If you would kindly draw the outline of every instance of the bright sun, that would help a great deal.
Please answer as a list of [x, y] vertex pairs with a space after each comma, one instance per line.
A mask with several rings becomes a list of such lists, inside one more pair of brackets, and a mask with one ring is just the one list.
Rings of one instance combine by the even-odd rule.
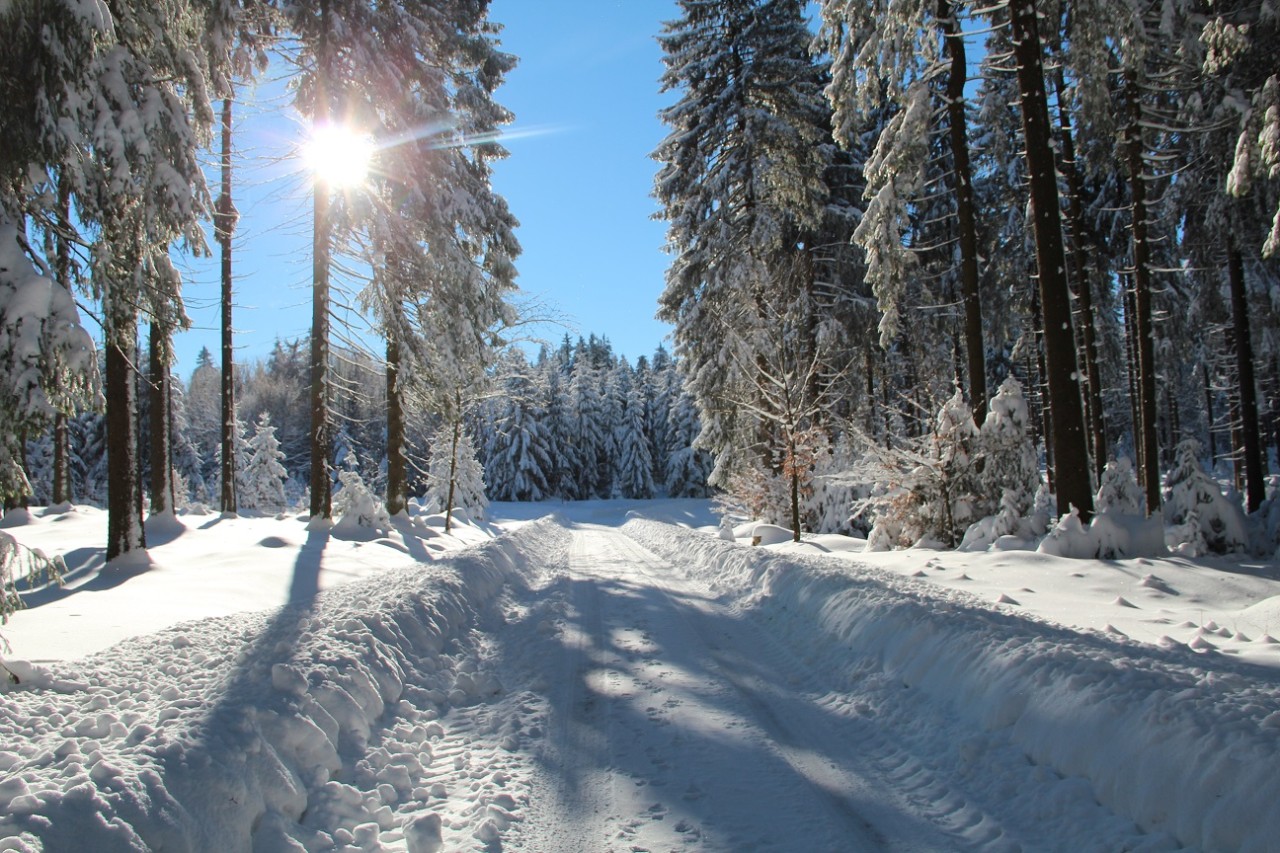
[[332, 124], [313, 127], [310, 138], [304, 149], [304, 158], [313, 173], [332, 188], [354, 187], [364, 182], [374, 150], [373, 143], [369, 136], [342, 125]]

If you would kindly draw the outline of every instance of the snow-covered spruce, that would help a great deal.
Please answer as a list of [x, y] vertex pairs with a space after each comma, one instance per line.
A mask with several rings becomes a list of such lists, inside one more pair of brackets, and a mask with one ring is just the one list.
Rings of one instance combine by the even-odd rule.
[[[471, 704], [499, 686], [489, 678], [459, 676], [450, 656], [466, 654], [471, 630], [501, 592], [527, 566], [554, 564], [569, 535], [561, 526], [543, 522], [428, 565], [400, 569], [321, 593], [305, 603], [265, 612], [188, 623], [120, 644], [53, 675], [37, 669], [0, 706], [0, 848], [32, 851], [81, 849], [89, 831], [96, 851], [309, 849], [396, 828], [421, 850], [440, 834], [426, 803], [431, 794], [414, 790], [414, 765], [430, 766], [433, 721], [451, 706]], [[419, 753], [387, 755], [365, 748], [394, 726]], [[339, 767], [366, 767], [373, 793], [332, 777]], [[397, 815], [387, 801], [405, 804]]]
[[1181, 844], [1206, 850], [1268, 851], [1280, 835], [1280, 782], [1273, 770], [1280, 758], [1280, 687], [1256, 668], [1223, 659], [1206, 659], [1185, 647], [1155, 648], [1104, 635], [1081, 634], [1032, 617], [1004, 612], [964, 593], [937, 589], [868, 567], [833, 567], [819, 558], [772, 554], [652, 521], [631, 520], [623, 531], [724, 593], [756, 606], [781, 630], [795, 631], [795, 647], [814, 650], [810, 661], [855, 683], [870, 671], [884, 673], [948, 706], [953, 714], [1014, 744], [1036, 763], [1088, 782], [1097, 801], [1152, 833], [1167, 833]]

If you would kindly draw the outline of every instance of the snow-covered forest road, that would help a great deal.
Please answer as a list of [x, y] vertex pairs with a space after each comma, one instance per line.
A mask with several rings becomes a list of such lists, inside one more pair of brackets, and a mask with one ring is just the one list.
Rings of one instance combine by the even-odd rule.
[[[350, 541], [326, 534], [296, 538], [302, 522], [288, 519], [232, 520], [176, 532], [149, 573], [99, 575], [27, 612], [18, 629], [143, 598], [162, 608], [182, 583], [208, 582], [208, 565], [194, 562], [189, 576], [164, 554], [193, 554], [214, 536], [236, 555], [217, 570], [287, 556], [288, 606], [205, 618], [130, 637], [81, 659], [8, 660], [23, 680], [0, 691], [0, 850], [54, 851], [458, 851], [1063, 851], [1272, 850], [1280, 831], [1280, 684], [1275, 669], [1177, 643], [1143, 644], [1114, 633], [1071, 629], [1002, 603], [855, 562], [718, 540], [700, 502], [598, 503], [559, 506], [560, 515], [526, 524], [512, 519], [505, 535], [452, 553], [430, 551], [441, 539], [426, 522], [407, 522], [393, 535]], [[1044, 563], [1034, 584], [1102, 578], [1118, 569], [1089, 561]], [[58, 514], [31, 524], [29, 537], [63, 535], [78, 519]], [[1166, 583], [1140, 599], [1148, 608], [1180, 594]], [[17, 639], [35, 650], [51, 635], [31, 630]], [[924, 550], [920, 566], [942, 576], [938, 557]], [[328, 584], [364, 564], [364, 579]], [[1159, 568], [1189, 591], [1195, 578]]]
[[919, 826], [906, 803], [886, 792], [882, 777], [866, 761], [867, 733], [815, 702], [821, 683], [767, 633], [714, 601], [703, 587], [676, 578], [670, 565], [613, 528], [586, 524], [575, 529], [567, 570], [543, 589], [539, 616], [552, 616], [557, 629], [536, 654], [552, 668], [546, 690], [547, 736], [530, 750], [541, 769], [536, 778], [539, 806], [531, 812], [524, 843], [530, 850], [571, 851], [705, 849], [786, 849], [801, 841], [812, 850], [942, 849], [951, 845], [933, 828]]
[[[1099, 806], [1080, 784], [1034, 768], [1023, 752], [965, 728], [921, 696], [901, 696], [903, 684], [870, 671], [862, 688], [837, 683], [833, 675], [804, 661], [805, 650], [771, 631], [776, 618], [728, 603], [622, 532], [615, 523], [574, 523], [566, 565], [538, 583], [499, 638], [510, 679], [526, 673], [529, 686], [515, 700], [536, 718], [519, 743], [523, 759], [530, 762], [528, 807], [504, 840], [511, 847], [536, 851], [801, 850], [823, 851], [1113, 849], [1144, 843], [1134, 825]], [[1013, 791], [1026, 784], [1069, 805], [1071, 826], [1066, 838], [1052, 839]], [[969, 742], [960, 766], [938, 766], [959, 740]]]

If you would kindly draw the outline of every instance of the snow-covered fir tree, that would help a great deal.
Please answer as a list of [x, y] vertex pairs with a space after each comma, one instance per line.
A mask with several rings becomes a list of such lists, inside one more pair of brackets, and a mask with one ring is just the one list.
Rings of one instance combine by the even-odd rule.
[[1125, 456], [1106, 463], [1095, 500], [1095, 508], [1098, 513], [1108, 512], [1130, 514], [1141, 514], [1144, 509], [1144, 496], [1134, 474], [1131, 460]]
[[505, 356], [501, 365], [504, 375], [502, 382], [503, 396], [494, 406], [494, 416], [484, 450], [484, 469], [489, 479], [490, 494], [497, 500], [540, 500], [548, 496], [547, 472], [552, 466], [542, 393], [522, 356], [510, 353]]
[[645, 433], [644, 414], [645, 407], [641, 389], [633, 380], [614, 429], [614, 445], [616, 449], [614, 482], [616, 491], [626, 499], [647, 499], [653, 497], [652, 462], [649, 451], [649, 443]]
[[1164, 508], [1166, 524], [1179, 529], [1172, 533], [1173, 538], [1183, 540], [1172, 544], [1190, 544], [1193, 551], [1201, 553], [1200, 545], [1215, 553], [1227, 553], [1247, 550], [1249, 538], [1244, 514], [1239, 505], [1225, 496], [1216, 482], [1206, 474], [1199, 460], [1200, 445], [1193, 439], [1186, 439], [1178, 444], [1175, 464], [1167, 479], [1168, 496]]
[[255, 423], [255, 430], [246, 447], [248, 457], [244, 464], [238, 495], [238, 507], [269, 512], [279, 512], [286, 508], [287, 502], [284, 485], [287, 478], [287, 472], [282, 463], [284, 456], [268, 413], [264, 412]]
[[463, 423], [444, 424], [433, 436], [425, 501], [427, 511], [442, 513], [461, 507], [475, 519], [483, 519], [488, 502], [485, 492], [484, 472], [469, 434]]
[[979, 516], [1007, 510], [1021, 517], [1029, 511], [1040, 483], [1038, 460], [1032, 440], [1029, 411], [1020, 384], [1014, 377], [1007, 377], [989, 403], [987, 414], [980, 431], [979, 451], [982, 455], [981, 480], [983, 487], [978, 495], [975, 510]]

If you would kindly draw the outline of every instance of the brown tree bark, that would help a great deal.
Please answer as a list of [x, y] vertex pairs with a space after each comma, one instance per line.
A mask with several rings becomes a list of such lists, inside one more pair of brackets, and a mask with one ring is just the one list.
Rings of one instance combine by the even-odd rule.
[[233, 303], [232, 245], [236, 219], [232, 196], [232, 98], [224, 98], [222, 110], [221, 193], [217, 201], [215, 227], [221, 250], [221, 472], [220, 512], [232, 514], [238, 512], [237, 488], [235, 372], [232, 323]]
[[150, 477], [150, 511], [152, 515], [170, 512], [175, 508], [172, 468], [171, 411], [168, 333], [159, 324], [151, 322], [149, 332], [149, 405], [148, 410]]
[[106, 557], [107, 561], [145, 547], [145, 536], [139, 505], [141, 491], [138, 464], [137, 396], [134, 369], [136, 354], [136, 311], [108, 293], [104, 298], [105, 376], [108, 488], [108, 527]]
[[1130, 185], [1134, 297], [1138, 374], [1140, 429], [1137, 443], [1142, 447], [1140, 477], [1146, 497], [1148, 515], [1152, 514], [1161, 507], [1160, 456], [1157, 426], [1157, 409], [1154, 346], [1154, 329], [1152, 313], [1151, 253], [1143, 159], [1142, 114], [1138, 83], [1132, 70], [1124, 88], [1127, 117], [1124, 145]]
[[390, 323], [387, 331], [386, 357], [387, 435], [386, 444], [387, 466], [386, 505], [389, 516], [404, 512], [407, 502], [405, 445], [406, 437], [402, 390], [400, 385], [401, 355], [399, 341], [399, 327], [391, 328], [396, 324]]
[[1252, 346], [1242, 256], [1233, 238], [1228, 234], [1227, 241], [1228, 262], [1227, 267], [1231, 299], [1237, 374], [1241, 437], [1243, 445], [1245, 491], [1248, 512], [1252, 513], [1258, 510], [1265, 496], [1265, 486]]
[[[310, 469], [310, 513], [312, 518], [320, 517], [327, 519], [332, 517], [332, 487], [329, 469], [329, 458], [331, 454], [331, 436], [329, 430], [329, 371], [330, 237], [330, 206], [329, 188], [324, 180], [317, 175], [314, 187], [313, 252], [313, 309], [310, 348], [310, 410], [311, 414], [310, 437], [311, 456]], [[327, 84], [328, 60], [329, 3], [320, 0], [320, 31], [318, 49], [319, 79], [314, 120], [318, 125], [329, 120]]]
[[1088, 450], [1079, 388], [1069, 291], [1065, 271], [1066, 260], [1063, 244], [1055, 162], [1050, 137], [1047, 100], [1034, 0], [1010, 0], [1009, 9], [1018, 77], [1026, 160], [1033, 213], [1039, 286], [1044, 322], [1045, 357], [1049, 383], [1053, 454], [1057, 464], [1057, 509], [1064, 515], [1074, 506], [1086, 521], [1093, 513], [1093, 501], [1088, 462]]
[[976, 424], [981, 424], [985, 418], [988, 399], [985, 370], [985, 351], [979, 282], [976, 212], [966, 125], [964, 88], [967, 80], [967, 65], [964, 38], [958, 21], [957, 6], [953, 0], [938, 0], [938, 15], [950, 61], [946, 93], [950, 148], [953, 162], [952, 187], [956, 197], [960, 268], [961, 296], [964, 309], [964, 334], [967, 362], [969, 401]]
[[[65, 414], [59, 413], [54, 418], [53, 439], [54, 448], [51, 499], [54, 504], [70, 503], [72, 496], [68, 419]], [[58, 285], [71, 292], [71, 265], [69, 232], [70, 228], [70, 203], [71, 187], [66, 179], [60, 177], [58, 189], [58, 232], [55, 236], [55, 275]]]
[[1062, 152], [1062, 170], [1066, 178], [1069, 196], [1067, 212], [1071, 241], [1072, 271], [1072, 291], [1078, 306], [1076, 327], [1080, 330], [1080, 354], [1085, 367], [1085, 410], [1089, 431], [1095, 474], [1099, 482], [1107, 459], [1107, 449], [1094, 317], [1090, 271], [1085, 235], [1083, 204], [1083, 185], [1076, 157], [1070, 113], [1067, 107], [1065, 79], [1060, 67], [1054, 74], [1059, 117], [1059, 129]]

